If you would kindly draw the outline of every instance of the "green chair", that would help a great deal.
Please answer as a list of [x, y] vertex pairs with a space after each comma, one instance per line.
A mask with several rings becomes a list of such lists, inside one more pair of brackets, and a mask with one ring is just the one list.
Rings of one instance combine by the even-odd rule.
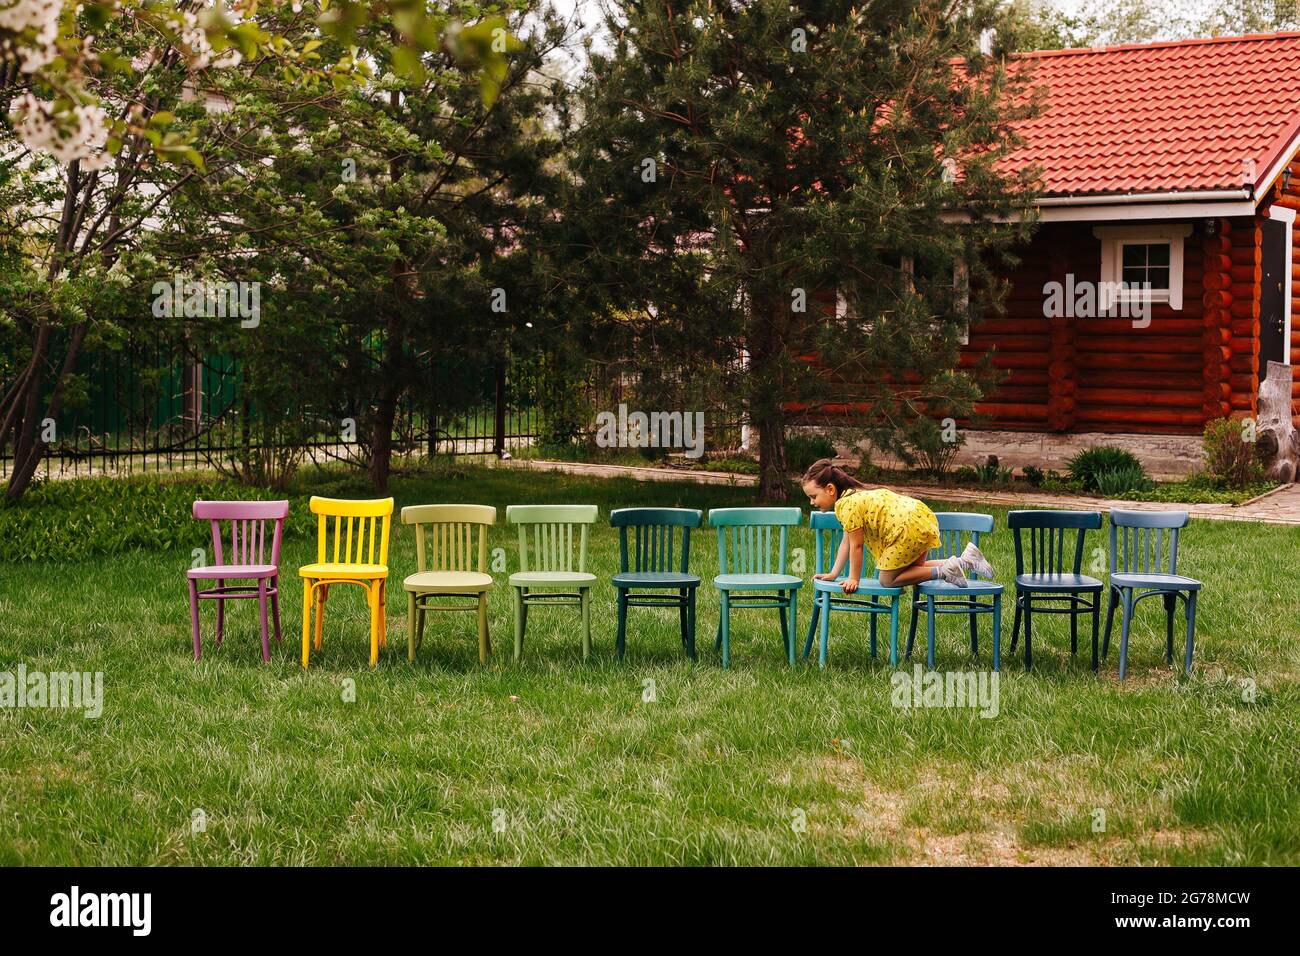
[[[696, 592], [701, 581], [698, 575], [689, 573], [690, 532], [702, 524], [702, 511], [682, 508], [624, 508], [610, 513], [610, 525], [620, 530], [620, 570], [611, 580], [617, 591], [618, 625], [616, 643], [617, 655], [620, 660], [624, 658], [627, 610], [629, 606], [678, 608], [682, 643], [691, 659], [695, 659], [695, 626]], [[680, 528], [680, 552], [674, 545]], [[629, 553], [629, 528], [632, 532], [632, 549]]]
[[[718, 529], [719, 574], [713, 580], [720, 593], [721, 608], [715, 648], [721, 648], [723, 668], [729, 667], [730, 649], [730, 611], [733, 605], [738, 608], [775, 608], [779, 610], [783, 639], [790, 666], [795, 665], [795, 633], [797, 629], [797, 596], [804, 579], [785, 573], [789, 528], [801, 523], [801, 511], [798, 507], [770, 508], [728, 508], [711, 510], [708, 515], [709, 525]], [[774, 562], [772, 532], [775, 528], [778, 532]]]
[[[512, 587], [516, 662], [522, 655], [529, 605], [577, 606], [581, 608], [583, 657], [588, 659], [590, 652], [590, 593], [597, 577], [586, 570], [588, 529], [598, 518], [598, 507], [594, 505], [510, 505], [506, 512], [507, 522], [519, 525], [520, 571], [510, 575], [508, 584]], [[574, 551], [575, 536], [578, 540], [576, 566]], [[530, 528], [532, 540], [531, 549], [529, 542]]]
[[[416, 537], [417, 571], [403, 580], [408, 602], [408, 658], [412, 663], [422, 639], [426, 611], [478, 611], [479, 662], [485, 663], [491, 653], [487, 613], [487, 594], [494, 582], [487, 570], [487, 526], [496, 524], [497, 510], [490, 506], [463, 504], [405, 506], [401, 512], [402, 524], [415, 524]], [[430, 603], [434, 599], [471, 598], [475, 604]]]

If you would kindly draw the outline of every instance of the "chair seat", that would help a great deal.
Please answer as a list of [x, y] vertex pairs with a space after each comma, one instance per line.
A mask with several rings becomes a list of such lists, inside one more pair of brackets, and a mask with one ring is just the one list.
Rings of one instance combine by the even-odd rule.
[[716, 587], [721, 590], [788, 590], [800, 588], [804, 580], [800, 577], [784, 574], [760, 573], [751, 573], [747, 574], [725, 574], [716, 576], [713, 580]]
[[264, 578], [273, 577], [278, 574], [278, 568], [274, 565], [215, 565], [187, 570], [187, 579], [219, 579]]
[[1023, 590], [1050, 592], [1093, 591], [1102, 589], [1104, 585], [1100, 580], [1085, 575], [1069, 573], [1038, 573], [1017, 575], [1015, 581], [1017, 588]]
[[538, 587], [582, 587], [594, 585], [597, 577], [592, 573], [580, 572], [556, 571], [535, 571], [533, 572], [517, 572], [509, 576], [509, 585], [513, 586]]
[[491, 587], [493, 583], [492, 577], [485, 573], [461, 571], [426, 571], [408, 575], [402, 583], [406, 591], [433, 593], [458, 593], [482, 591]]
[[700, 576], [694, 574], [672, 571], [662, 571], [658, 572], [624, 572], [613, 576], [612, 583], [615, 587], [624, 588], [640, 587], [657, 588], [674, 588], [698, 586], [701, 582]]
[[1166, 591], [1189, 590], [1199, 590], [1203, 584], [1198, 580], [1178, 575], [1158, 573], [1115, 573], [1110, 576], [1111, 586], [1134, 588], [1147, 588]]
[[[902, 587], [890, 587], [882, 585], [877, 578], [859, 579], [859, 585], [853, 595], [860, 595], [899, 596], [902, 591]], [[823, 592], [842, 593], [843, 577], [834, 581], [813, 579], [814, 591]]]
[[1004, 589], [1003, 585], [993, 582], [969, 579], [967, 586], [963, 587], [940, 580], [924, 582], [917, 586], [917, 594], [950, 597], [960, 596], [966, 594], [980, 595], [1001, 594]]
[[300, 577], [315, 579], [373, 579], [386, 578], [389, 570], [385, 565], [354, 563], [327, 563], [309, 564], [301, 567], [299, 571]]

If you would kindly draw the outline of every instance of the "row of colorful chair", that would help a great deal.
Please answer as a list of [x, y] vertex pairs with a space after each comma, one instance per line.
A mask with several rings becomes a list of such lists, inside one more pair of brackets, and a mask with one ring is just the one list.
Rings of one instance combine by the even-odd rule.
[[[1102, 657], [1107, 656], [1115, 609], [1122, 608], [1119, 676], [1125, 677], [1130, 626], [1137, 600], [1157, 594], [1163, 596], [1167, 623], [1166, 660], [1172, 664], [1174, 611], [1182, 598], [1186, 623], [1184, 670], [1190, 671], [1199, 581], [1177, 574], [1179, 531], [1188, 524], [1187, 512], [1110, 512], [1109, 585], [1081, 573], [1086, 531], [1102, 527], [1100, 512], [1029, 510], [1009, 512], [1016, 556], [1014, 652], [1023, 615], [1025, 667], [1032, 667], [1032, 623], [1034, 613], [1069, 614], [1072, 653], [1077, 651], [1078, 616], [1092, 614], [1092, 669], [1097, 670], [1100, 599], [1104, 588], [1109, 597]], [[421, 644], [427, 611], [461, 610], [477, 612], [479, 657], [485, 663], [491, 651], [486, 596], [495, 583], [488, 571], [487, 530], [498, 519], [495, 507], [467, 503], [403, 507], [400, 520], [415, 527], [417, 572], [406, 577], [409, 660]], [[341, 500], [313, 496], [309, 508], [318, 516], [316, 561], [298, 569], [303, 582], [302, 666], [309, 666], [314, 608], [314, 649], [321, 651], [325, 607], [331, 588], [347, 584], [363, 588], [370, 613], [370, 661], [373, 666], [386, 642], [385, 602], [393, 499]], [[193, 517], [210, 521], [215, 563], [188, 571], [194, 659], [201, 657], [199, 610], [201, 600], [217, 600], [217, 645], [223, 638], [225, 600], [257, 598], [260, 609], [263, 658], [269, 661], [268, 602], [279, 642], [279, 554], [288, 501], [194, 502]], [[714, 508], [706, 519], [717, 532], [719, 574], [713, 580], [722, 601], [715, 643], [725, 668], [730, 662], [730, 613], [735, 608], [776, 608], [779, 613], [784, 648], [791, 666], [796, 660], [797, 598], [805, 579], [786, 570], [790, 529], [804, 520], [798, 507]], [[612, 511], [608, 520], [620, 535], [619, 571], [610, 579], [617, 592], [617, 656], [624, 657], [628, 607], [677, 607], [684, 649], [695, 660], [696, 591], [702, 580], [689, 570], [691, 531], [702, 527], [704, 513], [686, 508], [631, 508]], [[511, 575], [515, 659], [522, 655], [529, 607], [563, 605], [581, 608], [583, 658], [591, 653], [591, 590], [598, 578], [587, 570], [588, 530], [599, 518], [596, 505], [511, 505], [505, 519], [518, 527], [519, 570]], [[889, 615], [891, 667], [898, 664], [899, 613], [903, 588], [883, 586], [865, 567], [858, 589], [847, 596], [840, 580], [815, 580], [812, 618], [804, 645], [804, 659], [818, 637], [820, 665], [826, 665], [832, 611], [870, 614], [870, 654], [876, 656], [878, 616]], [[971, 576], [965, 589], [937, 580], [916, 586], [905, 656], [910, 659], [921, 609], [927, 618], [927, 664], [934, 667], [936, 614], [967, 614], [972, 654], [978, 654], [977, 615], [992, 614], [993, 669], [1000, 669], [1002, 585]], [[993, 517], [984, 514], [938, 513], [942, 545], [929, 556], [946, 557], [993, 531]], [[815, 575], [832, 567], [843, 531], [833, 512], [813, 512], [809, 521], [815, 537]], [[200, 580], [216, 585], [200, 591]], [[464, 598], [473, 603], [439, 603]]]

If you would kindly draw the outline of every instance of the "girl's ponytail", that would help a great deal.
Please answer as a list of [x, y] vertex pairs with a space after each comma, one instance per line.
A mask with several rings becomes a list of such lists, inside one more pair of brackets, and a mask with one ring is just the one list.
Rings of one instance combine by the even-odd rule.
[[829, 458], [823, 458], [813, 463], [807, 470], [802, 479], [803, 483], [812, 482], [821, 488], [832, 483], [839, 493], [855, 489], [866, 489], [867, 485], [852, 476], [842, 468], [837, 465]]

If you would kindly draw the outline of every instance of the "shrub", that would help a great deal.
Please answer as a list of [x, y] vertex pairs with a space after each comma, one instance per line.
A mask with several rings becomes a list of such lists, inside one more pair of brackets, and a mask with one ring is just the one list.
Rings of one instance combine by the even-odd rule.
[[813, 463], [822, 458], [835, 458], [837, 453], [834, 443], [823, 435], [788, 435], [785, 442], [785, 453], [787, 470], [801, 474]]
[[1265, 468], [1257, 444], [1244, 440], [1241, 422], [1226, 417], [1206, 423], [1202, 440], [1202, 452], [1207, 472], [1221, 487], [1239, 489], [1262, 482], [1265, 476]]
[[1034, 487], [1041, 487], [1045, 478], [1045, 473], [1037, 467], [1032, 465], [1025, 465], [1022, 470], [1023, 476], [1028, 483]]
[[1080, 492], [1084, 490], [1082, 482], [1062, 475], [1054, 469], [1048, 471], [1043, 477], [1041, 486], [1045, 491], [1064, 492]]
[[1071, 480], [1078, 483], [1084, 491], [1095, 492], [1099, 491], [1098, 478], [1102, 473], [1115, 471], [1119, 469], [1127, 469], [1125, 474], [1132, 476], [1139, 474], [1146, 480], [1145, 470], [1136, 456], [1126, 450], [1108, 446], [1098, 446], [1078, 452], [1068, 461], [1068, 472]]
[[1140, 464], [1126, 464], [1103, 470], [1095, 475], [1095, 490], [1103, 496], [1114, 497], [1132, 492], [1146, 492], [1154, 489], [1155, 484], [1148, 476]]
[[979, 483], [979, 473], [976, 468], [968, 465], [964, 465], [959, 467], [953, 472], [953, 476], [956, 481], [963, 483]]
[[996, 455], [990, 455], [984, 464], [979, 466], [975, 469], [978, 482], [982, 485], [1009, 485], [1011, 480], [1011, 469], [1000, 466], [999, 461]]
[[918, 468], [924, 473], [941, 479], [947, 472], [952, 460], [965, 442], [965, 437], [959, 431], [953, 440], [947, 440], [944, 429], [939, 421], [923, 416], [916, 416], [898, 429], [894, 439], [895, 450], [908, 466]]

